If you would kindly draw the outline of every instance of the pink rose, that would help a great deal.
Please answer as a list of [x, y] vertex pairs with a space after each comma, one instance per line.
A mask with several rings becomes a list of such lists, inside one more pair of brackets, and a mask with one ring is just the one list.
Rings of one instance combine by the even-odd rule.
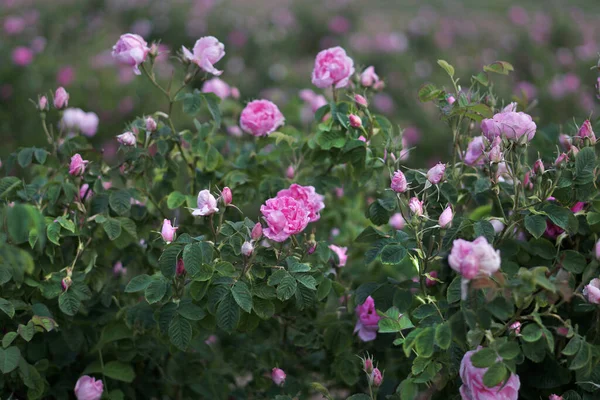
[[215, 213], [219, 211], [217, 207], [217, 201], [210, 191], [205, 189], [199, 192], [197, 200], [197, 208], [193, 209], [192, 216], [207, 216]]
[[164, 219], [163, 224], [161, 230], [161, 235], [163, 239], [167, 244], [171, 243], [174, 239], [175, 237], [176, 231], [179, 227], [173, 227], [170, 220], [166, 219]]
[[287, 189], [280, 190], [277, 194], [277, 197], [291, 197], [302, 204], [303, 206], [308, 212], [310, 222], [314, 222], [320, 219], [320, 211], [325, 208], [324, 202], [323, 201], [324, 197], [316, 192], [314, 186], [302, 186], [297, 184], [293, 184]]
[[341, 247], [331, 244], [329, 247], [330, 251], [331, 250], [338, 256], [339, 262], [337, 265], [339, 267], [343, 267], [346, 265], [347, 259], [347, 247]]
[[103, 384], [102, 380], [97, 380], [90, 376], [84, 375], [79, 378], [75, 386], [74, 390], [77, 400], [98, 400], [102, 397], [103, 391]]
[[539, 160], [536, 160], [533, 166], [533, 171], [536, 176], [539, 176], [543, 174], [545, 170], [544, 165], [541, 159], [537, 159]]
[[113, 269], [113, 275], [116, 276], [125, 275], [127, 272], [127, 268], [123, 267], [123, 265], [121, 261], [118, 261], [114, 264]]
[[196, 42], [193, 49], [193, 54], [186, 48], [182, 46], [184, 57], [197, 65], [202, 69], [207, 72], [217, 76], [221, 75], [223, 71], [217, 70], [213, 65], [224, 57], [225, 53], [224, 48], [224, 44], [218, 41], [218, 39], [212, 36], [208, 36], [206, 37], [202, 37], [198, 40]]
[[[354, 128], [358, 128], [362, 127], [362, 121], [360, 117], [354, 114], [350, 114], [349, 116], [349, 120], [350, 126], [352, 126]], [[363, 140], [366, 141], [366, 140], [367, 139]]]
[[98, 126], [99, 120], [98, 116], [92, 112], [88, 112], [83, 114], [82, 118], [79, 122], [79, 128], [82, 134], [88, 137], [92, 137], [96, 134]]
[[99, 120], [97, 115], [92, 112], [85, 112], [78, 108], [67, 108], [63, 113], [61, 124], [64, 128], [71, 130], [78, 130], [86, 136], [93, 137], [97, 131]]
[[285, 373], [282, 369], [278, 368], [273, 368], [271, 373], [271, 377], [276, 386], [282, 386], [285, 382], [286, 378], [286, 374]]
[[254, 136], [265, 136], [275, 131], [279, 126], [284, 125], [285, 119], [283, 115], [275, 104], [267, 100], [254, 100], [246, 105], [240, 116], [240, 125], [243, 130]]
[[517, 335], [520, 334], [521, 327], [521, 323], [518, 321], [516, 321], [510, 325], [509, 329], [517, 334]]
[[485, 136], [491, 141], [496, 137], [508, 138], [508, 140], [526, 142], [531, 141], [535, 135], [537, 128], [530, 115], [523, 112], [514, 112], [510, 111], [495, 114], [492, 119], [484, 119], [481, 123], [481, 128]]
[[29, 65], [33, 60], [34, 55], [32, 50], [28, 48], [23, 46], [19, 46], [14, 49], [12, 53], [12, 60], [15, 65], [23, 67]]
[[469, 166], [480, 166], [484, 164], [484, 160], [485, 138], [482, 136], [478, 136], [473, 139], [469, 144], [463, 158], [465, 164]]
[[182, 257], [177, 260], [176, 269], [176, 275], [179, 276], [183, 275], [185, 272], [185, 265]]
[[38, 105], [39, 110], [46, 110], [48, 102], [46, 96], [42, 96], [39, 98]]
[[441, 214], [439, 218], [438, 223], [442, 229], [450, 226], [452, 222], [453, 218], [453, 213], [452, 209], [449, 205]]
[[129, 131], [116, 136], [119, 143], [125, 146], [135, 146], [137, 142], [137, 139], [134, 133], [133, 133]]
[[590, 281], [588, 285], [585, 286], [583, 290], [583, 294], [587, 299], [589, 303], [596, 304], [600, 304], [600, 279], [595, 278]]
[[62, 109], [68, 106], [69, 95], [67, 91], [62, 87], [59, 87], [55, 92], [54, 99], [53, 103], [55, 108], [60, 109]]
[[286, 170], [286, 177], [291, 180], [292, 179], [294, 178], [295, 174], [295, 170], [293, 165], [289, 165], [287, 169]]
[[481, 274], [490, 276], [500, 268], [500, 253], [491, 246], [484, 237], [479, 237], [472, 242], [461, 239], [455, 240], [450, 254], [448, 260], [450, 267], [460, 274], [466, 279], [472, 279]]
[[402, 193], [406, 191], [408, 187], [408, 184], [405, 176], [401, 170], [397, 170], [394, 174], [390, 185], [391, 189], [398, 193]]
[[277, 195], [277, 197], [269, 199], [261, 206], [260, 210], [268, 226], [263, 232], [266, 237], [277, 242], [283, 242], [291, 236], [302, 232], [306, 227], [310, 221], [310, 213], [303, 202], [295, 200], [293, 197]]
[[361, 85], [365, 87], [370, 87], [374, 85], [378, 82], [379, 82], [379, 76], [376, 74], [373, 66], [369, 66], [361, 73], [360, 78]]
[[146, 131], [149, 132], [154, 132], [157, 128], [157, 122], [151, 117], [147, 117], [145, 121]]
[[231, 92], [230, 86], [225, 82], [219, 78], [215, 77], [204, 82], [201, 91], [204, 93], [213, 93], [217, 96], [223, 100], [230, 96]]
[[84, 183], [80, 188], [79, 193], [79, 197], [81, 201], [84, 201], [92, 197], [94, 194], [89, 185], [90, 184]]
[[376, 338], [378, 327], [378, 322], [380, 319], [375, 308], [374, 299], [370, 296], [368, 296], [363, 304], [356, 307], [355, 312], [358, 318], [355, 326], [354, 333], [358, 332], [359, 338], [364, 342], [372, 341]]
[[416, 197], [412, 197], [409, 201], [408, 205], [413, 215], [419, 217], [423, 215], [423, 201], [421, 201]]
[[393, 228], [397, 230], [401, 230], [403, 229], [405, 225], [405, 221], [401, 213], [396, 213], [390, 217], [389, 224]]
[[257, 222], [253, 228], [251, 232], [251, 239], [254, 241], [256, 241], [260, 239], [262, 235], [262, 227], [260, 223], [261, 222]]
[[596, 139], [590, 120], [585, 120], [578, 132], [576, 136], [582, 139], [589, 138], [591, 144], [595, 144], [596, 140]]
[[119, 63], [133, 67], [133, 70], [136, 75], [140, 75], [139, 65], [145, 61], [150, 50], [145, 40], [140, 36], [136, 34], [132, 34], [128, 33], [128, 34], [121, 35], [119, 39], [112, 49], [112, 55]]
[[377, 387], [381, 386], [383, 378], [382, 374], [378, 368], [376, 367], [375, 367], [372, 372], [370, 376], [370, 379], [375, 387]]
[[563, 400], [563, 397], [555, 394], [552, 394], [549, 396], [549, 400]]
[[232, 192], [230, 188], [228, 187], [224, 187], [222, 191], [222, 199], [223, 203], [227, 206], [227, 205], [231, 204], [232, 200]]
[[474, 366], [471, 361], [471, 356], [479, 350], [479, 348], [476, 350], [468, 351], [464, 356], [461, 362], [460, 370], [460, 374], [463, 384], [460, 388], [460, 393], [463, 400], [478, 400], [491, 399], [518, 400], [518, 393], [520, 386], [520, 381], [519, 376], [511, 373], [507, 383], [501, 383], [494, 387], [490, 388], [486, 387], [483, 381], [483, 377], [489, 368], [478, 368]]
[[[429, 277], [426, 277], [426, 281], [425, 282], [427, 287], [432, 287], [434, 286], [439, 282], [434, 279], [430, 279]], [[438, 278], [438, 272], [436, 271], [432, 271], [428, 274], [432, 277], [430, 278]]]
[[358, 94], [355, 94], [354, 99], [357, 105], [357, 106], [368, 107], [368, 103], [366, 99], [362, 95]]
[[82, 175], [85, 171], [86, 165], [90, 162], [88, 161], [83, 159], [79, 153], [75, 154], [71, 158], [69, 169], [69, 174], [70, 174], [74, 176], [78, 176]]
[[512, 102], [510, 103], [502, 109], [502, 113], [512, 112], [516, 112], [517, 108], [517, 104], [516, 102]]
[[312, 74], [312, 83], [319, 88], [325, 88], [333, 86], [340, 88], [347, 86], [350, 78], [354, 71], [353, 60], [347, 56], [345, 50], [339, 46], [333, 48], [327, 49], [320, 52], [316, 56], [314, 68]]
[[504, 158], [501, 146], [502, 142], [500, 138], [501, 137], [497, 137], [492, 141], [492, 146], [488, 154], [488, 158], [491, 163], [496, 163], [498, 164], [502, 162]]
[[249, 257], [253, 252], [254, 248], [251, 242], [245, 241], [247, 242], [244, 242], [241, 248], [241, 252], [244, 256]]
[[437, 184], [441, 182], [444, 176], [445, 171], [446, 167], [445, 164], [439, 163], [438, 163], [427, 172], [427, 178], [431, 184]]

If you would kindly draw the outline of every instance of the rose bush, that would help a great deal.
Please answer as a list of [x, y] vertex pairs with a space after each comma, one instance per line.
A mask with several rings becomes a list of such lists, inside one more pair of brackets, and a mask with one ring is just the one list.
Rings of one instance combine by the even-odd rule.
[[[404, 160], [413, 152], [402, 131], [368, 106], [383, 81], [370, 66], [361, 72], [345, 49], [335, 47], [316, 54], [311, 82], [327, 96], [325, 104], [311, 108], [314, 123], [300, 129], [290, 125], [274, 101], [245, 99], [192, 88], [190, 82], [199, 75], [227, 75], [213, 66], [226, 56], [224, 45], [212, 35], [198, 39], [192, 52], [185, 47], [176, 55], [183, 80], [162, 81], [155, 72], [160, 47], [136, 35], [124, 34], [113, 49], [113, 57], [138, 72], [165, 102], [160, 110], [148, 109], [113, 135], [119, 146], [117, 161], [109, 165], [89, 140], [98, 122], [80, 109], [63, 108], [79, 99], [58, 89], [51, 109], [45, 93], [34, 102], [48, 146], [20, 148], [2, 162], [0, 248], [1, 321], [0, 386], [4, 398], [155, 398], [275, 398], [424, 399], [549, 398], [594, 399], [600, 392], [600, 310], [598, 306], [598, 167], [592, 121], [583, 120], [564, 150], [540, 151], [559, 141], [558, 132], [540, 129], [526, 100], [506, 106], [495, 94], [491, 80], [514, 70], [509, 62], [495, 61], [461, 87], [453, 66], [441, 59], [438, 63], [451, 79], [447, 88], [426, 83], [418, 92], [419, 100], [436, 106], [452, 140], [452, 155], [428, 168], [408, 168]], [[194, 120], [190, 125], [174, 117], [176, 108]]]

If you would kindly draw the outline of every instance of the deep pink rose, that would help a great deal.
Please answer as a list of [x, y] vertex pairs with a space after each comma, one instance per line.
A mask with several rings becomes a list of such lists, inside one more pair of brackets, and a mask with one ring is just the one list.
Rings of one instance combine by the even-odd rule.
[[378, 322], [380, 319], [375, 308], [374, 299], [370, 296], [368, 296], [364, 303], [356, 307], [355, 311], [358, 318], [356, 324], [354, 331], [355, 333], [357, 332], [360, 339], [365, 342], [374, 340], [376, 337], [378, 329]]
[[176, 275], [179, 276], [183, 275], [185, 272], [185, 264], [182, 257], [177, 260], [176, 269]]
[[511, 400], [518, 400], [518, 393], [520, 386], [520, 381], [519, 376], [511, 373], [507, 383], [501, 383], [492, 388], [486, 387], [483, 382], [483, 377], [488, 368], [478, 368], [474, 366], [471, 361], [471, 356], [479, 350], [479, 349], [467, 352], [462, 359], [460, 369], [460, 374], [463, 384], [460, 388], [460, 393], [463, 400], [490, 400], [494, 399]]
[[320, 219], [320, 211], [325, 208], [324, 202], [323, 201], [324, 197], [316, 192], [314, 186], [302, 186], [297, 184], [293, 184], [287, 189], [280, 190], [277, 194], [277, 197], [291, 197], [301, 203], [308, 212], [310, 222], [314, 222]]
[[338, 267], [343, 267], [346, 265], [347, 259], [347, 247], [341, 247], [331, 244], [328, 248], [333, 251], [338, 256], [339, 262]]
[[224, 48], [224, 44], [218, 41], [218, 39], [212, 36], [208, 36], [206, 37], [202, 37], [196, 41], [193, 50], [193, 54], [186, 48], [182, 46], [184, 57], [190, 61], [196, 64], [202, 69], [207, 72], [217, 76], [221, 75], [223, 71], [217, 70], [213, 65], [224, 57], [225, 53]]
[[90, 162], [88, 161], [83, 159], [79, 153], [75, 154], [71, 158], [69, 169], [69, 174], [70, 174], [74, 176], [78, 176], [82, 175], [85, 171], [86, 165]]
[[254, 100], [246, 105], [240, 116], [240, 127], [246, 132], [254, 136], [265, 136], [273, 132], [279, 127], [284, 124], [285, 120], [283, 115], [275, 104], [267, 100]]
[[62, 109], [68, 106], [69, 95], [67, 91], [61, 86], [61, 87], [57, 88], [55, 92], [54, 99], [53, 103], [55, 108], [60, 109]]
[[438, 163], [427, 172], [427, 178], [431, 184], [436, 184], [440, 183], [443, 179], [445, 172], [446, 167], [445, 164], [439, 163]]
[[140, 75], [139, 65], [145, 61], [150, 50], [145, 40], [140, 35], [128, 33], [127, 34], [121, 35], [119, 39], [112, 49], [112, 55], [119, 63], [133, 67], [133, 70], [136, 75]]
[[532, 140], [535, 135], [537, 128], [530, 115], [523, 112], [511, 112], [503, 112], [495, 114], [492, 119], [484, 119], [481, 123], [481, 128], [485, 136], [491, 141], [496, 137], [506, 138], [513, 141], [528, 142]]
[[402, 193], [406, 191], [408, 187], [408, 184], [405, 176], [401, 170], [397, 170], [394, 174], [390, 185], [391, 189], [398, 193]]
[[204, 93], [213, 93], [217, 96], [223, 100], [231, 95], [231, 89], [229, 85], [224, 81], [219, 78], [215, 77], [204, 82], [201, 91]]
[[581, 127], [580, 128], [577, 134], [577, 137], [581, 138], [581, 140], [588, 138], [592, 144], [595, 144], [596, 140], [596, 139], [590, 120], [585, 120]]
[[585, 286], [583, 290], [583, 294], [591, 304], [600, 304], [600, 279], [594, 278]]
[[74, 389], [75, 395], [78, 400], [98, 400], [102, 397], [103, 389], [103, 383], [101, 379], [97, 380], [90, 376], [84, 375], [78, 379]]
[[[427, 277], [425, 282], [427, 287], [432, 287], [436, 285], [439, 282], [434, 279], [431, 279]], [[432, 277], [430, 278], [438, 278], [438, 272], [436, 271], [432, 271], [428, 274]]]
[[469, 166], [480, 166], [484, 164], [485, 137], [479, 136], [473, 139], [469, 144], [465, 153], [464, 158], [464, 163]]
[[295, 200], [292, 196], [279, 196], [269, 199], [261, 206], [260, 210], [268, 226], [263, 232], [266, 237], [277, 242], [283, 242], [291, 236], [302, 232], [310, 222], [309, 211], [303, 202]]
[[286, 374], [282, 369], [278, 368], [273, 368], [272, 370], [271, 377], [276, 386], [282, 386], [285, 382], [286, 378]]
[[563, 400], [563, 397], [555, 394], [552, 394], [549, 396], [549, 400]]
[[197, 200], [197, 208], [193, 209], [192, 216], [207, 216], [215, 213], [219, 211], [217, 207], [217, 201], [210, 191], [205, 189], [199, 192]]
[[231, 204], [232, 200], [232, 192], [230, 188], [228, 187], [224, 187], [221, 194], [222, 194], [222, 200], [225, 205], [227, 205]]
[[314, 68], [312, 74], [312, 83], [319, 88], [327, 88], [335, 85], [336, 88], [341, 88], [347, 86], [350, 78], [355, 71], [352, 59], [347, 56], [344, 49], [338, 46], [321, 51], [316, 56]]

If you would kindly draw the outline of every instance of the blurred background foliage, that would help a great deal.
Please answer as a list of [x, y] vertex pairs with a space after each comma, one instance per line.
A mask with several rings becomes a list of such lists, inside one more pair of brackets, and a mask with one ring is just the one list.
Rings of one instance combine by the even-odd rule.
[[[144, 80], [133, 75], [130, 68], [117, 66], [110, 56], [111, 47], [123, 32], [139, 33], [149, 42], [161, 40], [165, 54], [158, 66], [159, 80], [167, 83], [172, 74], [182, 74], [168, 58], [176, 55], [182, 45], [189, 47], [201, 36], [214, 35], [225, 44], [227, 54], [217, 67], [226, 70], [221, 79], [239, 88], [244, 101], [263, 97], [276, 102], [285, 114], [288, 123], [307, 130], [311, 127], [300, 119], [298, 90], [311, 87], [310, 76], [315, 56], [319, 50], [336, 45], [342, 45], [354, 60], [358, 72], [371, 64], [386, 83], [386, 89], [374, 97], [372, 105], [405, 131], [408, 141], [420, 149], [408, 162], [423, 167], [444, 158], [450, 151], [450, 137], [432, 104], [421, 104], [417, 98], [417, 90], [425, 81], [448, 86], [447, 77], [436, 64], [437, 59], [444, 59], [454, 65], [466, 87], [471, 75], [495, 60], [504, 60], [514, 64], [515, 72], [508, 77], [495, 80], [499, 99], [517, 98], [543, 129], [555, 136], [561, 131], [572, 134], [576, 123], [597, 111], [596, 89], [597, 71], [591, 69], [598, 57], [600, 3], [594, 0], [560, 1], [449, 1], [269, 0], [56, 0], [50, 1], [0, 0], [0, 137], [0, 158], [20, 147], [44, 143], [39, 121], [32, 117], [29, 100], [63, 85], [71, 95], [70, 106], [97, 113], [100, 118], [99, 130], [93, 141], [98, 149], [117, 146], [113, 137], [123, 131], [128, 121], [157, 109], [166, 110], [164, 99]], [[27, 52], [20, 63], [15, 52]], [[193, 84], [201, 88], [202, 76]]]

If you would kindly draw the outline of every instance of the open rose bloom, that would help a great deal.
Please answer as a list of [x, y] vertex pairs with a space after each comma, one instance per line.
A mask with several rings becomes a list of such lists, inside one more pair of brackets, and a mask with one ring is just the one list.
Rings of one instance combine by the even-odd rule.
[[378, 323], [381, 318], [376, 312], [374, 300], [371, 296], [368, 296], [364, 303], [356, 307], [355, 312], [357, 317], [357, 321], [353, 332], [358, 333], [359, 338], [364, 342], [372, 341], [376, 338], [378, 329]]
[[116, 44], [113, 46], [112, 55], [119, 63], [131, 66], [136, 75], [140, 75], [139, 65], [143, 63], [146, 59], [150, 50], [145, 40], [140, 35], [128, 33], [121, 36]]
[[354, 63], [352, 59], [348, 57], [344, 49], [340, 47], [336, 47], [320, 51], [316, 58], [312, 76], [312, 83], [319, 88], [327, 88], [333, 86], [340, 88], [347, 86], [350, 78], [354, 72]]
[[488, 368], [476, 368], [471, 362], [471, 358], [479, 349], [468, 351], [464, 356], [461, 362], [460, 369], [460, 376], [463, 383], [460, 389], [460, 393], [463, 400], [518, 400], [518, 394], [520, 387], [520, 380], [518, 375], [511, 374], [508, 380], [505, 384], [501, 383], [494, 387], [490, 388], [486, 387], [483, 381], [483, 377]]
[[276, 129], [284, 124], [285, 120], [283, 115], [275, 104], [267, 100], [255, 100], [247, 104], [247, 105], [242, 112], [240, 118], [240, 127], [246, 132], [254, 136], [265, 136], [275, 131]]
[[183, 56], [188, 60], [207, 72], [217, 76], [221, 75], [223, 71], [217, 69], [213, 66], [225, 56], [224, 44], [218, 41], [218, 39], [212, 36], [206, 36], [208, 37], [203, 37], [197, 40], [193, 48], [193, 52], [192, 52], [182, 45]]

